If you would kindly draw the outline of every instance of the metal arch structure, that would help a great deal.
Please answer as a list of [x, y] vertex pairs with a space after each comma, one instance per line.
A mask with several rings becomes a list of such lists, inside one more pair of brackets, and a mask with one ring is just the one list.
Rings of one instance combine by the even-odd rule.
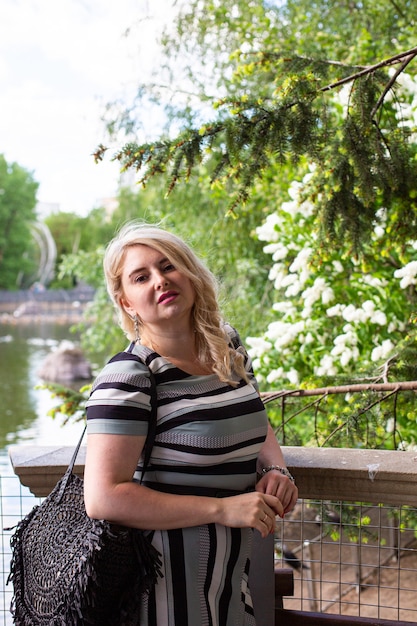
[[46, 287], [54, 277], [57, 252], [55, 241], [47, 225], [39, 221], [33, 223], [31, 226], [31, 233], [34, 240], [37, 245], [39, 252], [39, 259], [37, 272], [34, 275], [31, 280], [32, 284], [37, 282]]

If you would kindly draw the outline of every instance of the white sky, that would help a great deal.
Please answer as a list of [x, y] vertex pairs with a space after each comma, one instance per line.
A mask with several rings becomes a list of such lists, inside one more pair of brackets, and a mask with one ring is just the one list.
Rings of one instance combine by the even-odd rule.
[[[59, 210], [85, 214], [103, 199], [116, 195], [119, 175], [119, 164], [107, 161], [96, 165], [91, 155], [104, 136], [100, 118], [104, 104], [133, 87], [149, 65], [156, 28], [171, 15], [173, 0], [0, 0], [0, 151], [8, 162], [15, 162], [31, 172], [39, 185], [38, 202], [59, 204]], [[123, 37], [124, 31], [140, 19], [134, 40]]]

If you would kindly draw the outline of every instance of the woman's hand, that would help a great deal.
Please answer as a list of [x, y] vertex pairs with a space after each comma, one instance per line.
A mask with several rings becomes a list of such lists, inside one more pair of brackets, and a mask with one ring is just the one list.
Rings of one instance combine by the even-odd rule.
[[270, 470], [260, 478], [256, 486], [256, 490], [261, 493], [276, 496], [282, 504], [284, 514], [290, 512], [294, 507], [298, 498], [298, 489], [294, 483], [286, 476], [277, 470]]
[[229, 527], [242, 528], [247, 527], [256, 528], [264, 538], [275, 531], [275, 517], [278, 515], [282, 517], [284, 513], [283, 505], [275, 495], [264, 494], [257, 491], [220, 499], [221, 505], [221, 510], [218, 522]]
[[[298, 489], [292, 481], [278, 470], [271, 469], [262, 476], [256, 486], [256, 490], [261, 493], [275, 496], [279, 499], [283, 506], [285, 514], [291, 511], [294, 507], [297, 501], [298, 495]], [[270, 424], [268, 424], [268, 430], [266, 439], [261, 449], [258, 459], [258, 472], [261, 473], [262, 469], [277, 465], [280, 467], [285, 467], [285, 463], [282, 451]]]

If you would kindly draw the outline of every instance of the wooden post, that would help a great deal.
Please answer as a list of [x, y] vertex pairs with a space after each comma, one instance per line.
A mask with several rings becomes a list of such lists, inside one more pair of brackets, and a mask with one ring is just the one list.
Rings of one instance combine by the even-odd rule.
[[275, 605], [275, 585], [274, 562], [274, 535], [270, 535], [264, 540], [256, 529], [254, 533], [249, 584], [253, 601], [256, 622], [256, 626], [271, 626], [274, 624]]

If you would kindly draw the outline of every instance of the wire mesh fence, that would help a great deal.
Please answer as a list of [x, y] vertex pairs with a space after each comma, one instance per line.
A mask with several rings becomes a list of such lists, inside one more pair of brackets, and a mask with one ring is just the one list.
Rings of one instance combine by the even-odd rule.
[[0, 626], [12, 626], [13, 622], [10, 612], [10, 603], [12, 595], [12, 591], [11, 584], [7, 585], [7, 580], [10, 569], [10, 537], [13, 531], [6, 529], [11, 529], [17, 524], [20, 519], [30, 511], [35, 504], [39, 503], [39, 499], [35, 498], [25, 487], [22, 487], [17, 476], [4, 474], [0, 478], [0, 539], [1, 557], [0, 565], [1, 569], [0, 574]]
[[[278, 521], [276, 529], [275, 556], [277, 566], [292, 567], [294, 571], [295, 590], [294, 596], [285, 598], [284, 606], [289, 609], [326, 612], [336, 614], [417, 622], [417, 542], [416, 538], [417, 508], [314, 500], [300, 500], [295, 509], [284, 521]], [[12, 626], [12, 619], [9, 611], [12, 592], [11, 586], [6, 584], [9, 571], [11, 529], [39, 501], [21, 484], [15, 475], [1, 475], [0, 480], [1, 562], [1, 573], [0, 626]]]
[[[262, 394], [274, 422], [278, 439], [287, 446], [310, 445], [322, 450], [352, 448], [367, 455], [364, 467], [357, 456], [343, 482], [330, 472], [320, 474], [320, 480], [325, 481], [327, 491], [345, 502], [302, 499], [285, 521], [277, 524], [276, 539], [276, 561], [278, 565], [292, 566], [294, 570], [295, 594], [284, 602], [285, 608], [367, 618], [417, 622], [417, 512], [412, 482], [402, 485], [402, 492], [396, 483], [406, 478], [413, 482], [414, 472], [400, 467], [404, 458], [400, 456], [391, 465], [382, 459], [384, 450], [392, 450], [396, 455], [407, 449], [414, 455], [417, 449], [401, 439], [409, 427], [409, 441], [414, 441], [413, 427], [417, 396], [417, 381], [381, 382], [377, 380], [339, 386], [271, 392]], [[324, 496], [317, 477], [309, 484], [317, 491], [313, 493], [303, 486], [303, 497]], [[398, 504], [393, 506], [355, 502], [364, 499], [353, 486], [370, 492], [365, 496], [374, 502], [384, 501]], [[375, 475], [378, 470], [384, 470], [386, 483], [380, 475], [375, 483]], [[313, 466], [303, 473], [304, 480], [314, 471]], [[340, 462], [332, 466], [339, 471], [343, 462], [340, 449]], [[374, 465], [371, 448], [379, 461]]]
[[363, 617], [409, 621], [417, 624], [417, 509], [409, 507], [397, 507], [359, 503], [328, 502], [313, 500], [303, 500], [298, 503], [296, 509], [282, 522], [277, 522], [275, 552], [277, 566], [292, 567], [294, 571], [294, 596], [284, 599], [284, 608]]

